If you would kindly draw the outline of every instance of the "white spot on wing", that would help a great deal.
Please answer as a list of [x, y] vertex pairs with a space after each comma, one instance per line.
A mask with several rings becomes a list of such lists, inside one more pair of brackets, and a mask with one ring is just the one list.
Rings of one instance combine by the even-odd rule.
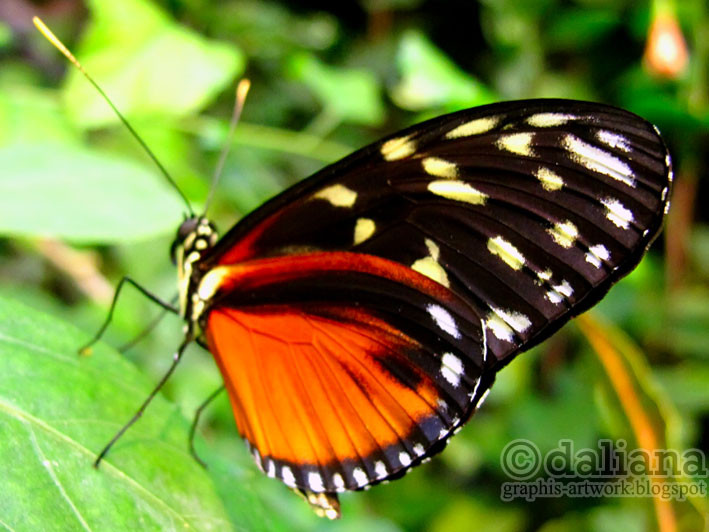
[[578, 236], [578, 228], [570, 221], [568, 220], [564, 222], [557, 222], [550, 228], [547, 231], [558, 245], [565, 248], [570, 248], [575, 242]]
[[375, 475], [376, 473], [378, 479], [380, 479], [384, 478], [388, 476], [388, 472], [386, 468], [386, 466], [383, 461], [379, 461], [375, 462]]
[[411, 464], [411, 459], [408, 453], [401, 451], [398, 456], [399, 460], [402, 465], [402, 466], [407, 467]]
[[546, 296], [549, 301], [554, 304], [560, 304], [566, 297], [566, 299], [570, 298], [574, 291], [570, 284], [567, 280], [563, 280], [561, 284], [555, 285], [547, 292]]
[[499, 309], [491, 306], [491, 310], [486, 321], [486, 325], [498, 339], [509, 342], [514, 342], [513, 330], [521, 334], [530, 328], [532, 324], [528, 317], [521, 313], [510, 310]]
[[498, 148], [513, 153], [524, 156], [533, 156], [534, 154], [531, 145], [533, 138], [533, 133], [525, 132], [514, 133], [501, 136], [496, 143]]
[[493, 313], [487, 318], [486, 325], [496, 337], [500, 340], [512, 343], [514, 338], [512, 329], [497, 315]]
[[552, 303], [553, 304], [558, 304], [562, 302], [563, 298], [559, 293], [552, 289], [552, 290], [547, 291], [546, 296], [545, 294], [546, 299]]
[[281, 477], [284, 483], [288, 486], [292, 488], [296, 486], [296, 481], [292, 471], [289, 466], [282, 466], [281, 471]]
[[548, 168], [544, 167], [539, 167], [535, 173], [535, 175], [541, 184], [544, 189], [551, 192], [559, 190], [563, 187], [564, 183], [563, 179], [558, 175], [554, 172]]
[[599, 130], [596, 135], [599, 141], [613, 148], [619, 149], [625, 152], [630, 152], [630, 147], [628, 139], [619, 134], [610, 131], [604, 130]]
[[521, 313], [511, 310], [507, 310], [491, 307], [492, 311], [499, 316], [511, 327], [518, 333], [522, 333], [529, 329], [532, 324], [528, 317]]
[[276, 476], [276, 471], [275, 464], [272, 459], [266, 459], [267, 467], [266, 465], [265, 471], [267, 476], [273, 478]]
[[425, 454], [425, 450], [422, 444], [420, 443], [416, 443], [413, 447], [413, 449], [414, 453], [418, 456], [423, 456], [421, 455]]
[[574, 115], [559, 113], [548, 112], [546, 113], [538, 113], [531, 116], [527, 120], [527, 122], [530, 126], [543, 128], [548, 127], [553, 127], [565, 124], [570, 120], [577, 119]]
[[462, 362], [458, 357], [451, 353], [444, 353], [442, 357], [441, 374], [447, 382], [449, 382], [453, 387], [457, 387], [460, 383], [461, 377], [464, 369]]
[[410, 139], [409, 135], [388, 140], [380, 147], [380, 152], [386, 161], [394, 161], [408, 157], [416, 152], [416, 143]]
[[520, 270], [525, 263], [527, 261], [520, 251], [512, 244], [498, 235], [498, 236], [489, 239], [487, 245], [488, 250], [494, 255], [498, 256], [510, 267], [515, 270]]
[[308, 475], [308, 485], [310, 489], [314, 492], [321, 492], [325, 491], [325, 486], [324, 488], [323, 480], [320, 474], [316, 472], [309, 472]]
[[336, 207], [345, 207], [349, 208], [353, 206], [357, 198], [357, 193], [341, 184], [337, 184], [325, 188], [315, 193], [313, 197], [317, 199], [324, 199]]
[[345, 484], [343, 478], [339, 473], [335, 473], [332, 477], [332, 481], [334, 486], [335, 486], [336, 491], [344, 491], [345, 489]]
[[570, 284], [567, 280], [563, 280], [561, 284], [554, 286], [554, 289], [561, 294], [568, 298], [572, 295], [574, 291]]
[[610, 257], [610, 252], [605, 246], [601, 244], [596, 244], [598, 245], [591, 246], [585, 256], [586, 261], [592, 265], [597, 268], [601, 268], [603, 261], [607, 261]]
[[453, 317], [446, 309], [436, 304], [428, 304], [426, 308], [429, 314], [438, 326], [441, 329], [456, 339], [461, 339], [461, 334]]
[[499, 117], [487, 117], [473, 120], [463, 124], [448, 132], [445, 136], [448, 139], [453, 139], [477, 135], [488, 132], [496, 126], [499, 121]]
[[425, 172], [433, 176], [454, 179], [458, 174], [458, 170], [456, 164], [437, 157], [427, 157], [422, 160], [421, 164]]
[[358, 467], [353, 470], [352, 474], [355, 481], [358, 487], [362, 487], [368, 483], [368, 479], [366, 473], [360, 468]]
[[628, 209], [618, 200], [614, 198], [605, 198], [601, 200], [601, 204], [606, 208], [606, 218], [619, 228], [626, 229], [630, 226], [630, 223], [634, 221], [633, 213]]
[[604, 174], [631, 187], [635, 187], [635, 181], [632, 170], [625, 162], [611, 154], [595, 146], [588, 144], [577, 137], [570, 134], [565, 136], [562, 143], [564, 148], [568, 150], [572, 160], [590, 170]]
[[376, 226], [374, 221], [368, 218], [359, 218], [355, 224], [354, 237], [354, 245], [357, 245], [365, 241], [371, 237], [374, 233], [376, 229]]
[[484, 205], [488, 197], [488, 195], [478, 190], [469, 184], [462, 181], [452, 180], [438, 180], [432, 181], [428, 184], [428, 190], [434, 194], [445, 198], [468, 203], [475, 205]]

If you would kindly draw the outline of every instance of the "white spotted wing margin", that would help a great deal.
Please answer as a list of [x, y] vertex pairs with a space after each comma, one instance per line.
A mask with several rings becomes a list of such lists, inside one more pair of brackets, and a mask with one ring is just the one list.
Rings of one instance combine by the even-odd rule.
[[[240, 431], [249, 443], [259, 466], [269, 475], [304, 493], [309, 502], [327, 514], [340, 491], [361, 489], [399, 477], [440, 450], [479, 406], [500, 368], [602, 298], [611, 286], [636, 266], [660, 230], [668, 208], [672, 175], [669, 154], [655, 127], [635, 115], [606, 105], [562, 100], [533, 100], [497, 104], [455, 113], [419, 124], [360, 150], [280, 194], [236, 225], [196, 266], [200, 275], [219, 265], [222, 276], [211, 292], [200, 321], [230, 389]], [[295, 413], [310, 412], [291, 432], [279, 429], [289, 408]], [[286, 450], [299, 445], [313, 456], [308, 461]], [[353, 398], [361, 396], [372, 417], [353, 407]], [[406, 413], [397, 430], [389, 417], [394, 410]], [[274, 381], [291, 390], [286, 401], [282, 389], [270, 389]], [[286, 331], [268, 324], [300, 324]], [[269, 426], [280, 434], [277, 438], [262, 428]], [[243, 405], [259, 405], [255, 415]], [[254, 373], [248, 380], [242, 375], [248, 367]], [[260, 363], [267, 354], [273, 362]], [[232, 386], [243, 378], [243, 388]]]
[[655, 126], [632, 113], [602, 104], [565, 100], [529, 100], [495, 104], [453, 113], [411, 127], [360, 150], [280, 194], [237, 224], [203, 261], [202, 268], [252, 259], [319, 251], [350, 251], [382, 257], [408, 266], [449, 288], [485, 319], [490, 336], [489, 351], [499, 363], [507, 363], [516, 354], [549, 336], [569, 319], [596, 303], [613, 284], [635, 267], [660, 230], [669, 205], [672, 174], [669, 154]]

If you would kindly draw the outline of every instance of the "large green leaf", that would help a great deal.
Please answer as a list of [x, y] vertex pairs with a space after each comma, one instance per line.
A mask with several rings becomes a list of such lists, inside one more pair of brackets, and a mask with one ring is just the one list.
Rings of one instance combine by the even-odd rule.
[[14, 79], [0, 79], [0, 92], [2, 96], [0, 100], [0, 147], [16, 143], [45, 142], [72, 144], [77, 144], [81, 141], [78, 133], [64, 114], [56, 91], [34, 87], [29, 81], [18, 82]]
[[[90, 3], [92, 18], [77, 55], [88, 71], [97, 80], [119, 109], [126, 115], [184, 114], [198, 110], [227, 86], [244, 67], [244, 56], [234, 46], [209, 40], [177, 24], [154, 6], [143, 0], [125, 0], [113, 2], [95, 0]], [[116, 117], [94, 88], [90, 86], [79, 72], [73, 69], [65, 86], [65, 95], [70, 112], [84, 127], [96, 127], [116, 122]]]
[[[75, 350], [87, 338], [71, 326], [10, 300], [0, 299], [0, 466], [3, 478], [0, 484], [0, 522], [10, 530], [226, 530], [230, 528], [220, 500], [210, 479], [188, 454], [186, 443], [187, 424], [174, 406], [157, 396], [141, 419], [116, 445], [98, 470], [91, 465], [96, 453], [132, 414], [152, 386], [133, 366], [115, 352], [99, 345], [92, 356], [80, 357]], [[237, 493], [246, 489], [242, 484], [231, 487]]]
[[147, 238], [173, 231], [179, 224], [184, 207], [177, 194], [163, 183], [160, 176], [140, 165], [106, 155], [63, 144], [17, 144], [0, 150], [0, 234], [30, 236], [45, 236], [65, 238], [77, 242], [107, 243]]

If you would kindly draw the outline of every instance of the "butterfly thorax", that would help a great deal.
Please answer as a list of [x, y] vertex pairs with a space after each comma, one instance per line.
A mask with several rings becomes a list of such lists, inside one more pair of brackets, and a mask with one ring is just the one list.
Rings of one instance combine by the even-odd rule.
[[192, 301], [192, 294], [197, 294], [196, 287], [200, 280], [194, 273], [198, 271], [197, 265], [205, 255], [216, 243], [218, 239], [217, 230], [207, 218], [199, 216], [186, 219], [180, 226], [171, 249], [172, 258], [178, 268], [178, 286], [180, 315], [189, 321], [196, 322], [201, 312], [201, 308], [195, 308], [196, 301]]

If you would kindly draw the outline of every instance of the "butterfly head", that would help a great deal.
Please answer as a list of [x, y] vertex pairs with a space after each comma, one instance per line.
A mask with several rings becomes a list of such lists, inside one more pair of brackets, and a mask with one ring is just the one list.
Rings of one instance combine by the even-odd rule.
[[205, 216], [194, 216], [185, 219], [178, 229], [175, 239], [171, 247], [171, 257], [173, 262], [178, 268], [178, 283], [181, 313], [186, 316], [187, 298], [191, 280], [195, 265], [216, 243], [218, 239], [218, 234], [216, 228]]

